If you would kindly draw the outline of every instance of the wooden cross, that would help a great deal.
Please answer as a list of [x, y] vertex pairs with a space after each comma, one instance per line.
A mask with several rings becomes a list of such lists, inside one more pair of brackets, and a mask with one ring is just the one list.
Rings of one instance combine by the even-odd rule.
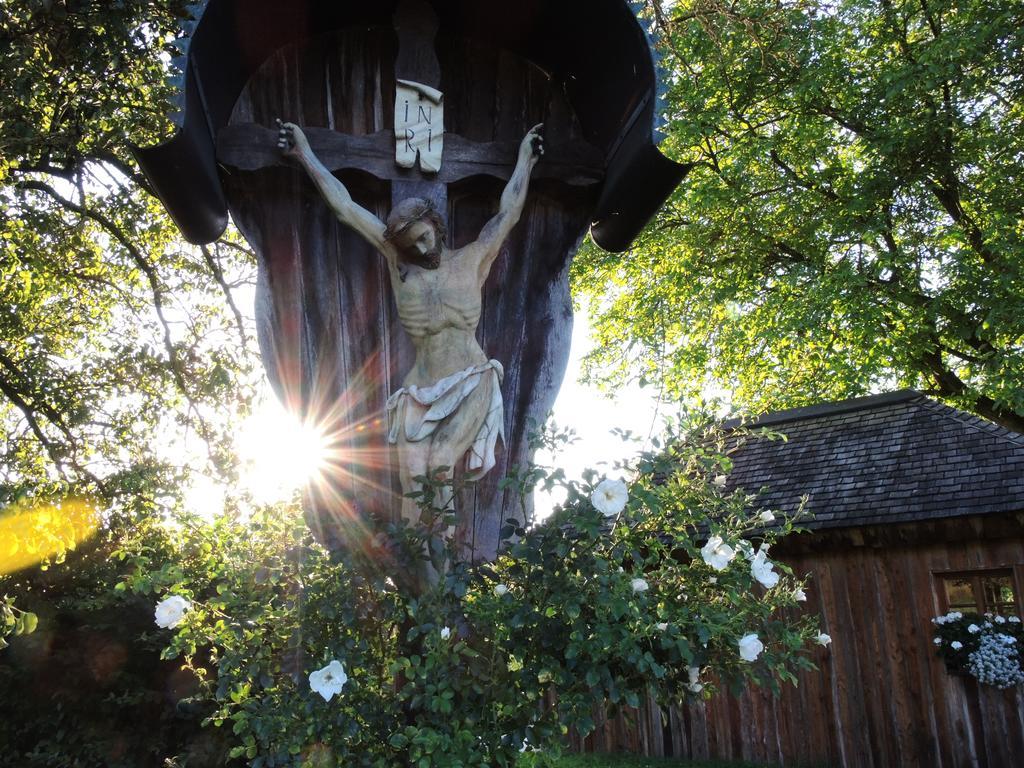
[[[445, 133], [443, 137], [443, 161], [437, 174], [426, 174], [419, 167], [401, 168], [395, 162], [395, 135], [393, 130], [383, 130], [371, 135], [354, 136], [323, 128], [302, 127], [311, 148], [324, 165], [331, 171], [359, 169], [391, 183], [392, 205], [411, 197], [430, 199], [441, 213], [447, 212], [447, 189], [449, 184], [471, 176], [488, 175], [505, 181], [512, 176], [519, 142], [474, 142], [456, 134]], [[395, 24], [400, 46], [395, 68], [396, 79], [410, 81], [440, 90], [441, 71], [434, 48], [438, 20], [432, 8], [422, 0], [402, 0], [395, 14]], [[219, 162], [239, 170], [252, 171], [285, 163], [277, 146], [278, 129], [252, 124], [228, 125], [219, 132], [217, 153]], [[532, 174], [533, 180], [549, 178], [574, 186], [598, 185], [604, 176], [604, 157], [593, 145], [577, 141], [547, 146], [547, 152]]]

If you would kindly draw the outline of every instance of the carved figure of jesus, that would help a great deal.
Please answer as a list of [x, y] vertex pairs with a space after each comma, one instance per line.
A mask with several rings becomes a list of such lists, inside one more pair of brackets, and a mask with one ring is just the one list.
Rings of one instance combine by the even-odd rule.
[[[401, 486], [404, 494], [401, 514], [412, 523], [419, 519], [418, 501], [407, 496], [421, 488], [415, 479], [443, 466], [453, 470], [465, 458], [467, 479], [479, 479], [495, 465], [495, 446], [503, 437], [504, 416], [500, 385], [504, 373], [500, 362], [488, 359], [475, 338], [480, 317], [483, 285], [506, 237], [520, 218], [525, 203], [531, 172], [544, 151], [541, 124], [528, 131], [520, 145], [515, 169], [502, 194], [497, 214], [487, 222], [476, 241], [453, 251], [446, 243], [446, 229], [441, 213], [427, 200], [412, 197], [397, 204], [385, 223], [353, 201], [347, 189], [316, 157], [301, 129], [293, 123], [281, 123], [278, 147], [304, 168], [337, 218], [367, 240], [385, 259], [400, 320], [416, 351], [415, 362], [399, 390], [388, 399], [389, 442], [397, 446]], [[453, 502], [449, 489], [436, 505], [449, 510]]]

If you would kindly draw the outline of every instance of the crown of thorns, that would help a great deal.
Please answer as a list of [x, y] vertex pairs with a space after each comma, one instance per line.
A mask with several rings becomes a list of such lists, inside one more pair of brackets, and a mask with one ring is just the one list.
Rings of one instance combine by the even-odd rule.
[[384, 235], [385, 240], [391, 241], [403, 233], [414, 223], [418, 221], [428, 221], [434, 226], [438, 234], [438, 239], [443, 242], [447, 236], [447, 228], [437, 208], [432, 201], [422, 198], [410, 198], [399, 203], [389, 216]]

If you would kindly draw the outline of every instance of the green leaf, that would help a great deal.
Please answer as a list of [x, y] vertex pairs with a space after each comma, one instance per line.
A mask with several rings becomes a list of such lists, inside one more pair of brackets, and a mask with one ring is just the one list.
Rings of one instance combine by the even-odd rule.
[[389, 744], [394, 748], [400, 750], [404, 749], [409, 745], [409, 740], [403, 733], [393, 733], [389, 740]]

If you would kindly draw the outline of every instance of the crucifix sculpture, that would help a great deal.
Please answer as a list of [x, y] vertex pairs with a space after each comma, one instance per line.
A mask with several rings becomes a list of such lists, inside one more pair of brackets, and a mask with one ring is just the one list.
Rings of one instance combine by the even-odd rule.
[[[190, 240], [207, 243], [224, 229], [227, 210], [258, 256], [257, 331], [269, 379], [286, 404], [305, 419], [327, 426], [337, 449], [323, 488], [310, 488], [306, 519], [328, 546], [363, 546], [369, 517], [399, 514], [411, 470], [401, 482], [389, 448], [388, 402], [407, 416], [438, 393], [423, 394], [451, 375], [475, 381], [476, 400], [500, 381], [504, 423], [481, 429], [478, 416], [461, 432], [487, 436], [469, 478], [490, 462], [488, 442], [494, 439], [496, 468], [458, 493], [458, 539], [467, 558], [490, 560], [499, 547], [499, 531], [510, 517], [523, 522], [531, 511], [501, 479], [526, 463], [532, 454], [529, 436], [553, 404], [567, 362], [573, 312], [568, 287], [568, 264], [589, 226], [600, 246], [622, 251], [687, 170], [662, 157], [654, 145], [656, 81], [649, 42], [625, 0], [492, 0], [387, 0], [371, 5], [322, 0], [298, 0], [285, 15], [273, 0], [210, 0], [202, 5], [184, 57], [183, 130], [166, 144], [139, 152], [140, 163]], [[408, 199], [426, 200], [447, 227], [450, 254], [465, 253], [500, 213], [522, 154], [523, 135], [542, 122], [547, 153], [532, 166], [520, 222], [501, 245], [491, 237], [487, 275], [475, 274], [460, 297], [474, 297], [459, 334], [462, 351], [416, 375], [421, 343], [408, 294], [445, 271], [404, 266], [381, 245], [380, 225]], [[280, 154], [275, 118], [282, 116], [300, 126], [325, 182], [332, 178], [368, 216], [369, 230], [340, 221], [306, 171]], [[415, 250], [415, 236], [437, 237], [413, 215], [398, 239]], [[414, 412], [411, 435], [420, 432]]]
[[[501, 197], [498, 211], [473, 242], [454, 250], [447, 246], [445, 221], [431, 200], [415, 197], [400, 201], [389, 214], [386, 225], [369, 211], [355, 203], [347, 189], [316, 157], [299, 125], [282, 122], [278, 146], [285, 156], [295, 159], [310, 176], [334, 215], [368, 242], [385, 259], [400, 320], [416, 351], [416, 358], [401, 387], [387, 399], [388, 442], [397, 448], [400, 480], [403, 493], [402, 516], [413, 523], [421, 516], [414, 493], [421, 489], [417, 478], [453, 469], [465, 459], [466, 481], [479, 480], [495, 466], [495, 448], [504, 435], [504, 412], [500, 386], [504, 370], [500, 362], [486, 357], [475, 336], [481, 313], [481, 291], [503, 243], [522, 215], [531, 172], [544, 151], [540, 124], [531, 129], [520, 145], [515, 169]], [[412, 151], [412, 129], [395, 135], [415, 161], [420, 151]], [[436, 506], [445, 510], [454, 503], [449, 486], [444, 486]], [[436, 154], [429, 168], [439, 170]]]

